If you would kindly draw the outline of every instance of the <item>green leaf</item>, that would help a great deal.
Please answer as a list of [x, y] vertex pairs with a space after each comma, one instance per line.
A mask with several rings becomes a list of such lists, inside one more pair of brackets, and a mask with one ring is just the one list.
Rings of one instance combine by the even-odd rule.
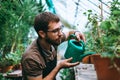
[[92, 10], [88, 10], [88, 12], [92, 12]]
[[114, 15], [120, 16], [120, 10], [115, 10], [112, 12], [113, 14]]
[[111, 26], [111, 25], [110, 21], [103, 21], [102, 23], [101, 21], [100, 27], [105, 30], [109, 30]]

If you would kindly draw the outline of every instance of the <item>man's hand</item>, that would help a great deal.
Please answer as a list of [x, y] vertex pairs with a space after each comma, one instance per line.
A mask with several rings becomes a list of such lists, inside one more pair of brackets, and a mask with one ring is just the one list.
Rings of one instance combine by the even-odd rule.
[[81, 62], [70, 63], [72, 60], [72, 58], [68, 58], [70, 59], [61, 60], [58, 64], [59, 67], [62, 68], [67, 68], [75, 66], [79, 64]]
[[83, 34], [78, 31], [77, 31], [75, 32], [74, 33], [74, 34], [76, 37], [78, 41], [83, 40], [85, 43], [85, 38], [84, 34]]
[[71, 34], [74, 34], [76, 37], [78, 41], [83, 40], [85, 42], [86, 42], [85, 39], [85, 38], [84, 34], [79, 31], [68, 31], [70, 32], [65, 32], [66, 40], [68, 39]]

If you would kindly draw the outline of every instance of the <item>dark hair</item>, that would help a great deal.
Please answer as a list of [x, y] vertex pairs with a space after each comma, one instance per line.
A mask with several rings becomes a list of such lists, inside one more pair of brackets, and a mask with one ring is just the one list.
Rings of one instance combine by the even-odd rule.
[[39, 30], [43, 30], [45, 33], [48, 29], [48, 26], [50, 22], [59, 22], [60, 20], [58, 16], [50, 12], [43, 12], [41, 13], [35, 17], [34, 24], [34, 28], [38, 34]]

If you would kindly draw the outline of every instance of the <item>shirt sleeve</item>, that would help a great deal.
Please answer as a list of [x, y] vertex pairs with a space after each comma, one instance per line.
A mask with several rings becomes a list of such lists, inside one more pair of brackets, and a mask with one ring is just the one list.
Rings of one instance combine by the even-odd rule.
[[23, 70], [27, 76], [32, 76], [36, 77], [37, 76], [42, 75], [42, 70], [43, 72], [42, 66], [43, 65], [41, 65], [36, 61], [32, 59], [26, 59], [25, 61], [24, 59], [23, 65], [24, 63], [23, 68]]

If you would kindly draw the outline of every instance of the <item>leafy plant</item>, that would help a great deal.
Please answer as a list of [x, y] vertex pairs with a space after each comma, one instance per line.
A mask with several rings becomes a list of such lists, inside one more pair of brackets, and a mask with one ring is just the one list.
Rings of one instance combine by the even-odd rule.
[[72, 68], [64, 68], [66, 69], [62, 69], [60, 72], [60, 76], [61, 80], [75, 80], [75, 76], [74, 69]]
[[[0, 36], [1, 34], [0, 39], [1, 45], [0, 43], [0, 48], [2, 48], [3, 53], [11, 52], [15, 51], [15, 50], [20, 43], [24, 43], [28, 38], [27, 39], [27, 35], [29, 31], [29, 30], [33, 23], [33, 19], [36, 14], [41, 10], [42, 10], [42, 5], [39, 5], [35, 0], [15, 0], [17, 1], [13, 0], [4, 0], [0, 1], [0, 22], [1, 24], [0, 31], [1, 29]], [[41, 8], [39, 7], [41, 6]]]
[[113, 0], [111, 3], [110, 12], [111, 10], [110, 15], [110, 16], [104, 20], [102, 20], [101, 16], [98, 15], [94, 13], [90, 10], [89, 9], [87, 13], [83, 13], [88, 16], [89, 23], [88, 23], [86, 27], [90, 29], [87, 33], [86, 31], [87, 35], [86, 33], [87, 39], [87, 48], [92, 51], [95, 51], [97, 53], [103, 54], [101, 55], [105, 57], [110, 57], [112, 59], [115, 57], [120, 57], [120, 53], [119, 55], [120, 51], [120, 4], [119, 0]]
[[7, 79], [2, 75], [4, 74], [0, 73], [0, 80], [9, 80], [11, 79]]
[[[18, 59], [19, 61], [20, 55], [21, 54], [22, 54], [25, 48], [28, 43], [27, 41], [29, 41], [27, 36], [28, 36], [29, 31], [31, 27], [33, 24], [33, 20], [36, 14], [45, 10], [44, 7], [45, 6], [41, 4], [41, 0], [38, 1], [40, 2], [38, 2], [35, 0], [0, 0], [0, 31], [1, 29], [0, 34], [0, 54], [1, 56], [0, 61], [1, 61], [0, 63], [9, 63], [9, 65], [15, 62], [16, 64]], [[21, 46], [22, 44], [22, 48]]]
[[14, 52], [16, 53], [10, 53], [6, 54], [3, 58], [3, 55], [0, 55], [0, 67], [3, 67], [13, 65], [19, 64], [21, 59], [21, 55], [22, 55], [20, 50], [16, 51]]

